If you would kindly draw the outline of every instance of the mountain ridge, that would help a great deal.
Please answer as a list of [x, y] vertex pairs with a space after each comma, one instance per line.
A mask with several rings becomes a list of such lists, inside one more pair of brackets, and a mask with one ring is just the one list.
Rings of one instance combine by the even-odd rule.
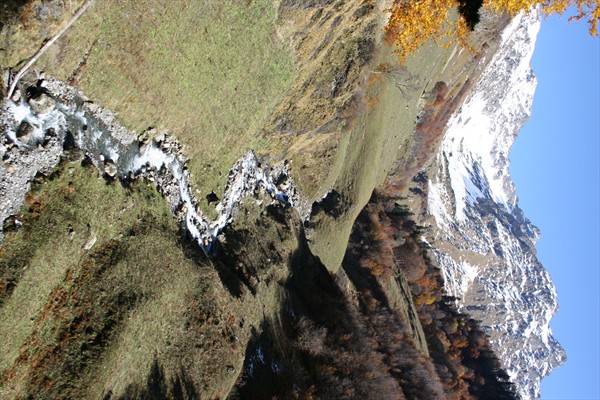
[[549, 323], [557, 308], [556, 291], [549, 275], [536, 258], [535, 243], [539, 237], [539, 230], [523, 215], [509, 171], [509, 153], [516, 136], [530, 115], [536, 81], [530, 63], [540, 22], [538, 13], [533, 11], [528, 15], [520, 14], [503, 32], [500, 48], [462, 107], [451, 119], [434, 163], [429, 172], [427, 207], [436, 227], [431, 239], [434, 257], [444, 272], [446, 291], [457, 299], [458, 306], [480, 321], [490, 336], [492, 345], [523, 398], [539, 398], [539, 381], [565, 360], [565, 352], [552, 336]]
[[[473, 37], [480, 51], [472, 53], [455, 45], [444, 49], [428, 43], [401, 67], [382, 37], [385, 2], [346, 2], [299, 0], [188, 4], [182, 9], [157, 4], [156, 10], [182, 19], [172, 28], [183, 41], [196, 31], [207, 39], [185, 49], [120, 40], [119, 30], [130, 38], [166, 30], [153, 28], [159, 13], [145, 11], [144, 2], [130, 2], [133, 14], [122, 13], [115, 3], [100, 3], [41, 64], [80, 91], [71, 107], [61, 103], [59, 82], [35, 72], [24, 78], [19, 105], [4, 107], [1, 173], [10, 178], [28, 156], [52, 149], [52, 165], [19, 180], [18, 195], [2, 201], [2, 220], [7, 215], [0, 257], [0, 335], [10, 337], [0, 362], [0, 392], [18, 397], [165, 398], [273, 398], [375, 397], [380, 398], [515, 398], [504, 366], [524, 397], [535, 396], [535, 383], [557, 363], [546, 350], [534, 360], [535, 349], [558, 349], [544, 329], [555, 308], [555, 292], [534, 255], [538, 232], [522, 214], [508, 173], [507, 158], [516, 131], [493, 133], [494, 121], [514, 128], [525, 121], [535, 80], [526, 61], [534, 43], [536, 16], [520, 17], [508, 25], [508, 16], [485, 14]], [[254, 97], [267, 81], [246, 80], [227, 56], [288, 68], [242, 41], [228, 41], [228, 20], [248, 29], [247, 12], [264, 15], [263, 41], [250, 44], [275, 57], [280, 50], [295, 58], [295, 71], [279, 74], [280, 91], [266, 103]], [[191, 71], [215, 72], [209, 90], [199, 92], [217, 102], [199, 105], [193, 89], [199, 75], [185, 74], [164, 86], [163, 72], [173, 66], [168, 57], [142, 58], [151, 49], [184, 57]], [[245, 117], [229, 113], [245, 101], [261, 106], [260, 124], [240, 135]], [[182, 115], [191, 120], [209, 109], [211, 125], [163, 132]], [[44, 125], [38, 117], [52, 108], [72, 123]], [[85, 50], [91, 57], [71, 80], [69, 62]], [[532, 338], [513, 361], [503, 348]], [[541, 367], [519, 381], [525, 363], [535, 361]], [[99, 42], [89, 37], [94, 21], [102, 21]], [[416, 216], [404, 208], [415, 199], [424, 206]], [[508, 320], [474, 321], [491, 313], [510, 316]], [[119, 96], [129, 85], [144, 96]], [[494, 275], [507, 259], [517, 266]], [[259, 166], [257, 159], [279, 166], [272, 170]], [[100, 106], [85, 99], [86, 87]], [[119, 75], [119, 79], [105, 80], [107, 71]], [[208, 159], [200, 155], [215, 143]], [[258, 157], [244, 151], [256, 145]], [[507, 103], [506, 92], [520, 95]], [[139, 121], [154, 106], [150, 120]], [[496, 344], [491, 349], [483, 328]], [[132, 31], [129, 18], [140, 19]], [[471, 120], [479, 129], [464, 129]], [[247, 154], [235, 165], [231, 158]], [[521, 300], [519, 290], [532, 294]], [[171, 94], [161, 101], [156, 93]], [[82, 384], [95, 377], [91, 388]]]

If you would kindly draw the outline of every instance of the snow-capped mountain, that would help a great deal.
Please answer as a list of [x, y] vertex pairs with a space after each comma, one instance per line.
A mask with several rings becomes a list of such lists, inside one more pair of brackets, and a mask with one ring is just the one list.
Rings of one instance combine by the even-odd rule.
[[548, 323], [557, 310], [556, 291], [549, 275], [537, 259], [534, 245], [540, 233], [523, 215], [509, 173], [509, 152], [517, 134], [530, 115], [536, 83], [530, 64], [540, 23], [539, 15], [533, 11], [530, 15], [518, 15], [504, 30], [500, 47], [462, 107], [451, 118], [433, 166], [429, 172], [428, 195], [428, 210], [435, 220], [433, 253], [444, 274], [447, 293], [457, 298], [459, 309], [481, 321], [503, 366], [523, 398], [539, 398], [540, 380], [565, 360], [565, 352], [553, 337]]

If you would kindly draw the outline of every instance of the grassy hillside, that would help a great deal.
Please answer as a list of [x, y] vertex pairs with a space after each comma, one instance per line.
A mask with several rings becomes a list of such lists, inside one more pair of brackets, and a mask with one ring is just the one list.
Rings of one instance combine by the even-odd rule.
[[23, 223], [23, 228], [7, 234], [0, 250], [0, 268], [2, 279], [0, 333], [4, 339], [1, 344], [0, 377], [2, 398], [30, 395], [36, 397], [41, 393], [69, 393], [81, 385], [106, 345], [124, 325], [131, 311], [140, 308], [150, 312], [143, 323], [138, 322], [139, 339], [143, 347], [129, 355], [133, 364], [149, 362], [154, 354], [153, 343], [168, 340], [168, 333], [161, 328], [165, 322], [175, 317], [165, 305], [174, 310], [181, 309], [183, 300], [195, 286], [188, 275], [197, 264], [185, 256], [177, 242], [178, 230], [160, 194], [143, 184], [127, 189], [117, 185], [107, 185], [93, 169], [65, 163], [50, 179], [41, 179], [31, 192], [19, 218]]
[[[150, 126], [168, 130], [186, 144], [195, 186], [206, 196], [211, 190], [220, 191], [229, 168], [248, 149], [260, 150], [266, 143], [258, 138], [257, 134], [271, 110], [292, 83], [295, 72], [293, 55], [277, 34], [277, 9], [271, 0], [239, 1], [182, 1], [175, 4], [157, 0], [130, 1], [97, 1], [36, 65], [39, 70], [79, 86], [90, 99], [117, 113], [121, 122], [130, 129], [140, 132]], [[59, 3], [64, 9], [63, 15], [70, 15], [81, 2], [34, 2], [20, 12], [33, 8], [26, 17], [21, 15], [13, 28], [3, 30], [0, 40], [6, 44], [7, 49], [0, 61], [3, 66], [16, 66], [21, 58], [31, 56], [51, 30], [47, 20]], [[30, 39], [31, 33], [36, 33], [37, 43]], [[20, 41], [30, 46], [17, 47]]]
[[[453, 327], [452, 334], [470, 325], [445, 308], [433, 266], [428, 265], [415, 238], [418, 232], [388, 199], [397, 199], [415, 173], [429, 161], [448, 116], [458, 105], [481, 69], [484, 50], [492, 52], [496, 26], [479, 36], [482, 55], [427, 44], [401, 67], [382, 39], [385, 2], [354, 0], [218, 0], [196, 1], [126, 0], [96, 2], [35, 67], [79, 87], [93, 101], [116, 112], [125, 127], [140, 131], [150, 126], [168, 130], [185, 144], [194, 188], [202, 195], [222, 189], [228, 170], [245, 150], [254, 149], [265, 162], [289, 161], [293, 176], [309, 203], [330, 194], [313, 208], [309, 221], [302, 221], [295, 211], [264, 198], [245, 200], [212, 260], [190, 244], [157, 192], [142, 181], [126, 186], [101, 179], [95, 169], [65, 160], [51, 176], [37, 178], [20, 214], [5, 223], [5, 239], [0, 248], [0, 341], [0, 398], [307, 398], [437, 398], [476, 387], [481, 371], [462, 362], [465, 341], [462, 335], [448, 338], [440, 321]], [[80, 7], [82, 0], [10, 1], [0, 11], [5, 24], [0, 30], [0, 66], [17, 68]], [[386, 178], [386, 200], [363, 207]], [[398, 226], [389, 232], [376, 223], [391, 220]], [[427, 272], [433, 277], [418, 288], [417, 282]]]
[[[116, 112], [122, 124], [137, 131], [152, 126], [171, 131], [186, 145], [193, 185], [202, 197], [214, 190], [219, 195], [229, 169], [245, 150], [254, 149], [267, 163], [288, 159], [294, 177], [309, 204], [333, 189], [340, 195], [337, 216], [315, 215], [309, 228], [312, 249], [332, 272], [339, 269], [353, 222], [374, 188], [381, 184], [395, 159], [408, 164], [412, 171], [426, 162], [410, 152], [420, 151], [413, 134], [424, 105], [436, 103], [436, 83], [443, 82], [449, 89], [445, 98], [455, 98], [460, 104], [460, 91], [476, 69], [480, 58], [455, 46], [445, 49], [429, 43], [400, 67], [391, 46], [384, 45], [385, 1], [346, 1], [270, 0], [183, 2], [176, 7], [157, 0], [96, 2], [35, 67], [79, 86], [90, 99]], [[0, 32], [0, 40], [7, 45], [0, 64], [13, 67], [40, 45], [32, 39], [44, 37], [65, 18], [50, 18], [61, 5], [64, 15], [71, 15], [80, 3], [52, 0], [40, 7], [22, 8], [16, 23]], [[487, 48], [494, 29], [477, 38], [480, 49]], [[203, 201], [204, 212], [215, 212]], [[13, 46], [21, 40], [24, 46]]]
[[[0, 363], [0, 398], [172, 398], [184, 392], [193, 397], [221, 398], [229, 392], [241, 371], [247, 343], [260, 328], [263, 318], [279, 311], [278, 282], [287, 278], [287, 256], [297, 245], [292, 223], [289, 211], [276, 212], [260, 209], [253, 200], [244, 208], [249, 218], [240, 218], [228, 231], [229, 244], [223, 245], [219, 259], [211, 261], [196, 247], [185, 240], [160, 195], [142, 182], [126, 188], [117, 183], [107, 184], [92, 167], [82, 167], [77, 163], [64, 163], [50, 178], [41, 178], [33, 188], [21, 213], [17, 217], [24, 225], [7, 230], [0, 251], [0, 333], [2, 337]], [[280, 215], [276, 219], [260, 212]]]

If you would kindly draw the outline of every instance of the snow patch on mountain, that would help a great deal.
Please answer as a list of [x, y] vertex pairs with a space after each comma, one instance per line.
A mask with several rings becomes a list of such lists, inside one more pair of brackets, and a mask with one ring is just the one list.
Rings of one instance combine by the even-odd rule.
[[538, 12], [518, 15], [503, 32], [500, 47], [463, 105], [450, 120], [431, 172], [428, 187], [428, 209], [438, 227], [432, 242], [434, 256], [443, 273], [448, 294], [457, 298], [459, 308], [481, 321], [503, 366], [523, 398], [538, 398], [540, 380], [565, 360], [565, 352], [552, 336], [549, 323], [557, 308], [555, 288], [548, 274], [536, 257], [534, 245], [540, 233], [524, 216], [518, 205], [518, 199], [509, 172], [509, 153], [517, 134], [530, 116], [536, 82], [530, 64], [540, 23]]

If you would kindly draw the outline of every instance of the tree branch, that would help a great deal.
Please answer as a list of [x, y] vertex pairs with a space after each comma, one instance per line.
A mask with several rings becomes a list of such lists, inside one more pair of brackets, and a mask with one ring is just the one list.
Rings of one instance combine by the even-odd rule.
[[64, 27], [60, 30], [37, 51], [34, 55], [19, 71], [14, 77], [11, 84], [6, 97], [10, 98], [18, 83], [20, 79], [27, 71], [48, 49], [55, 41], [71, 27], [87, 9], [93, 2], [95, 0], [87, 0], [73, 16]]

